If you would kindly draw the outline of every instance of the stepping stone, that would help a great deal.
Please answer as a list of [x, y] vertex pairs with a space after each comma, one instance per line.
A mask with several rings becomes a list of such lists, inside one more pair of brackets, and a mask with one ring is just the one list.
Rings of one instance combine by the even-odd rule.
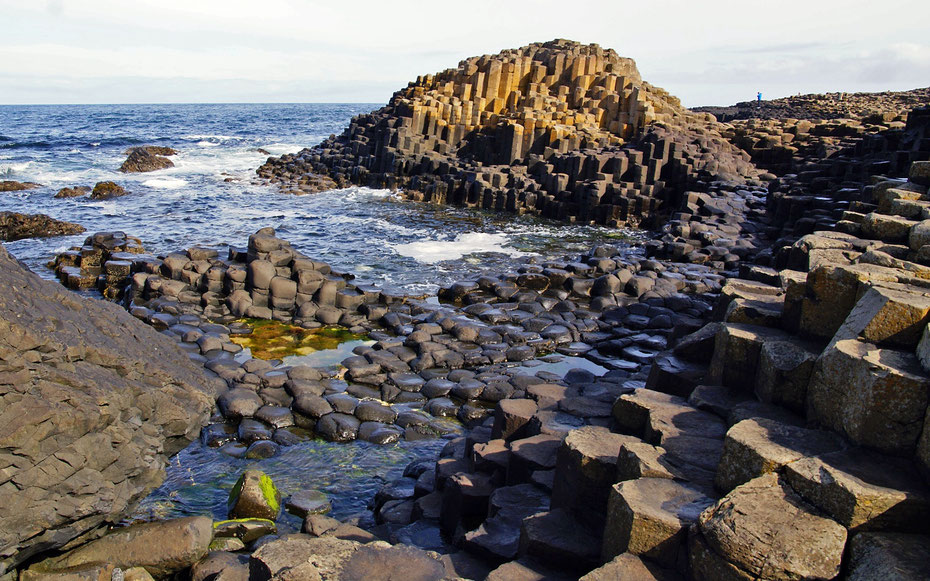
[[761, 401], [783, 406], [797, 413], [805, 413], [806, 400], [808, 384], [816, 361], [822, 351], [809, 342], [793, 339], [784, 341], [773, 341], [764, 343], [760, 351], [759, 366], [754, 391]]
[[443, 492], [442, 508], [440, 518], [440, 526], [444, 532], [451, 535], [460, 524], [466, 530], [470, 530], [479, 522], [487, 515], [489, 498], [494, 489], [490, 475], [478, 473], [463, 473], [453, 474], [446, 482]]
[[600, 540], [587, 528], [574, 519], [564, 510], [556, 509], [551, 511], [537, 514], [523, 520], [520, 539], [519, 554], [533, 557], [545, 564], [559, 569], [586, 572], [599, 565], [600, 549]]
[[285, 509], [290, 513], [303, 518], [307, 517], [310, 514], [325, 514], [331, 510], [331, 504], [326, 494], [321, 491], [313, 489], [306, 489], [293, 494], [289, 497], [285, 504]]
[[510, 456], [510, 450], [505, 440], [501, 439], [497, 439], [484, 443], [477, 443], [473, 446], [472, 457], [472, 463], [474, 470], [487, 473], [499, 472], [505, 475], [509, 464]]
[[716, 336], [714, 352], [707, 379], [707, 383], [718, 384], [737, 389], [747, 390], [754, 386], [759, 364], [760, 351], [764, 343], [779, 340], [788, 340], [791, 336], [781, 330], [751, 325], [728, 323], [721, 326]]
[[741, 390], [737, 391], [724, 386], [712, 385], [700, 385], [695, 387], [688, 398], [688, 403], [700, 410], [712, 413], [725, 420], [736, 405], [752, 397]]
[[723, 452], [717, 471], [715, 482], [717, 489], [725, 493], [739, 485], [769, 472], [778, 472], [786, 465], [806, 457], [842, 450], [846, 447], [841, 438], [830, 432], [807, 429], [760, 418], [741, 421], [729, 429], [724, 440]]
[[837, 341], [829, 346], [818, 359], [808, 390], [809, 418], [846, 436], [853, 442], [897, 455], [913, 453], [922, 430], [930, 392], [930, 379], [920, 366], [915, 355], [906, 352], [880, 348], [857, 340], [849, 339]]
[[705, 364], [689, 362], [667, 352], [656, 357], [652, 363], [649, 375], [646, 381], [646, 388], [687, 398], [696, 386], [700, 384], [706, 375], [708, 370]]
[[611, 489], [601, 556], [605, 561], [623, 553], [641, 555], [667, 568], [685, 569], [685, 547], [689, 527], [696, 522], [701, 512], [715, 503], [714, 499], [705, 495], [698, 490], [670, 479], [660, 478], [643, 478], [615, 484]]
[[880, 347], [891, 346], [914, 348], [920, 340], [922, 332], [930, 319], [930, 297], [928, 293], [904, 288], [900, 290], [873, 286], [859, 299], [838, 331], [837, 336], [847, 339], [861, 338]]
[[[743, 578], [750, 579], [832, 579], [839, 574], [847, 533], [844, 527], [832, 520], [821, 516], [772, 472], [737, 487], [715, 505], [701, 514], [698, 521], [699, 535], [693, 535], [705, 543], [703, 549], [693, 543], [690, 547], [692, 570], [695, 577], [709, 579]], [[720, 573], [726, 564], [735, 569], [725, 576]]]
[[876, 581], [880, 580], [923, 581], [930, 578], [930, 536], [895, 533], [861, 533], [854, 536], [850, 543], [848, 571], [847, 581]]
[[796, 461], [785, 466], [785, 479], [803, 498], [851, 530], [884, 530], [906, 532], [925, 532], [930, 521], [930, 491], [908, 460], [859, 449], [851, 449]]
[[497, 403], [494, 415], [494, 424], [492, 428], [492, 438], [497, 439], [502, 438], [509, 441], [529, 436], [529, 424], [538, 408], [537, 403], [528, 399], [506, 399]]
[[529, 482], [533, 472], [541, 470], [549, 470], [555, 468], [557, 452], [563, 437], [541, 434], [515, 441], [511, 443], [511, 454], [507, 474], [507, 484], [511, 485]]
[[644, 561], [637, 556], [629, 553], [625, 553], [616, 557], [611, 561], [581, 577], [579, 581], [685, 581], [677, 572], [662, 568], [648, 561]]
[[694, 488], [702, 491], [709, 495], [713, 494], [714, 471], [705, 469], [672, 456], [663, 448], [642, 442], [631, 442], [622, 445], [617, 459], [617, 473], [616, 480], [620, 482], [640, 478], [663, 478], [677, 480], [688, 484]]
[[538, 488], [530, 484], [522, 484], [514, 486], [499, 488], [492, 493], [489, 500], [489, 518], [476, 529], [465, 534], [465, 546], [470, 550], [496, 561], [515, 559], [518, 552], [522, 519], [549, 510], [549, 497]]
[[554, 571], [544, 566], [534, 559], [525, 557], [517, 560], [505, 563], [492, 571], [485, 577], [485, 581], [574, 581], [575, 576]]
[[614, 403], [612, 410], [612, 414], [617, 428], [620, 432], [640, 437], [644, 436], [649, 420], [650, 410], [666, 406], [683, 406], [687, 403], [683, 398], [643, 388], [635, 390], [633, 393], [621, 395]]
[[617, 459], [621, 448], [624, 444], [639, 442], [637, 437], [613, 433], [605, 427], [587, 426], [568, 433], [558, 450], [557, 455], [555, 478], [553, 483], [552, 504], [553, 508], [562, 508], [568, 510], [576, 517], [597, 530], [604, 525], [604, 511], [612, 484], [616, 481]]

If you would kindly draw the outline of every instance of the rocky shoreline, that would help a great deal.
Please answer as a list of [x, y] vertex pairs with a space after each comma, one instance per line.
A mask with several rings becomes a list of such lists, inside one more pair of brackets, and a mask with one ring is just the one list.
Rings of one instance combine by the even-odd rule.
[[[344, 524], [316, 513], [317, 504], [296, 494], [286, 503], [264, 474], [246, 473], [230, 494], [229, 522], [200, 517], [132, 526], [40, 563], [33, 556], [51, 549], [73, 549], [79, 532], [68, 518], [46, 524], [42, 538], [8, 537], [3, 548], [8, 579], [25, 564], [21, 579], [111, 579], [118, 568], [127, 578], [256, 579], [688, 579], [924, 579], [930, 576], [930, 235], [930, 109], [890, 110], [916, 104], [910, 96], [857, 97], [849, 117], [815, 121], [779, 116], [812, 103], [808, 98], [776, 104], [763, 115], [726, 124], [681, 109], [674, 97], [641, 81], [632, 62], [595, 46], [557, 41], [466, 61], [444, 73], [419, 79], [376, 113], [356, 119], [345, 134], [298, 154], [269, 161], [258, 174], [301, 192], [348, 182], [402, 188], [408, 198], [614, 225], [653, 224], [655, 236], [638, 251], [607, 244], [556, 261], [516, 260], [512, 272], [491, 273], [442, 288], [435, 299], [391, 295], [300, 253], [268, 228], [253, 234], [246, 249], [191, 248], [163, 256], [146, 255], [139, 240], [122, 233], [98, 233], [55, 259], [55, 271], [69, 288], [95, 288], [127, 309], [59, 297], [63, 309], [119, 311], [120, 324], [164, 350], [166, 372], [127, 362], [138, 350], [130, 340], [116, 372], [129, 383], [160, 373], [182, 374], [171, 397], [196, 399], [199, 411], [169, 424], [162, 435], [188, 441], [206, 420], [204, 393], [216, 397], [218, 411], [200, 433], [204, 443], [233, 455], [264, 458], [314, 432], [329, 440], [389, 443], [432, 436], [449, 440], [439, 457], [417, 460], [373, 498], [371, 520]], [[342, 362], [344, 374], [245, 357], [231, 336], [250, 332], [242, 317], [271, 319], [312, 330], [336, 324], [375, 340]], [[4, 371], [9, 401], [21, 406], [23, 372], [67, 374], [74, 365], [110, 366], [106, 357], [59, 349], [47, 342], [9, 342], [22, 364]], [[559, 376], [523, 366], [551, 355], [586, 358], [608, 370], [599, 376], [579, 368]], [[41, 291], [39, 298], [13, 297], [2, 310], [14, 322], [19, 303], [41, 305], [52, 288], [4, 258], [4, 272]], [[278, 536], [273, 524], [285, 503], [304, 518], [302, 533]], [[38, 469], [52, 477], [42, 493], [66, 495], [76, 476], [60, 466]], [[5, 470], [11, 487], [22, 487], [31, 469], [11, 461]], [[28, 431], [12, 431], [25, 445], [34, 440]], [[94, 512], [89, 523], [113, 522]], [[54, 456], [74, 469], [73, 456]]]

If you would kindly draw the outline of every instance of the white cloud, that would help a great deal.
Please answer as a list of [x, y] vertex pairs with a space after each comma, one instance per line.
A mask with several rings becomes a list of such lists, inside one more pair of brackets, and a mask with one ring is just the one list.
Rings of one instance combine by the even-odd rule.
[[869, 90], [912, 87], [929, 84], [930, 40], [926, 32], [930, 3], [907, 0], [882, 0], [881, 13], [901, 15], [892, 26], [877, 26], [874, 3], [863, 0], [784, 0], [778, 3], [756, 0], [655, 0], [648, 2], [625, 0], [524, 1], [474, 0], [469, 3], [440, 3], [417, 0], [359, 0], [336, 2], [329, 0], [32, 0], [0, 0], [5, 32], [0, 39], [0, 102], [60, 102], [63, 87], [69, 87], [71, 98], [85, 102], [110, 100], [113, 85], [121, 86], [120, 98], [140, 102], [157, 85], [164, 100], [222, 101], [235, 99], [317, 101], [322, 100], [383, 101], [417, 75], [454, 66], [462, 58], [558, 37], [598, 43], [636, 59], [644, 78], [682, 97], [685, 104], [726, 103], [751, 97], [759, 89], [768, 95], [829, 90]]

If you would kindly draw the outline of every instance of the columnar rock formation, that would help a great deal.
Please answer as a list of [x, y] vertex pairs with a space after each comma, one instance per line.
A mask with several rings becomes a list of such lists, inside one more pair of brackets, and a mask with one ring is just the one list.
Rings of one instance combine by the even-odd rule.
[[4, 290], [0, 299], [0, 574], [39, 553], [67, 545], [75, 539], [91, 537], [102, 527], [119, 522], [133, 505], [161, 482], [168, 457], [196, 438], [211, 409], [213, 389], [200, 369], [191, 365], [172, 342], [136, 320], [116, 305], [76, 297], [56, 284], [39, 278], [17, 263], [4, 249], [0, 249], [0, 275]]
[[634, 62], [600, 46], [559, 40], [464, 60], [457, 68], [422, 77], [396, 93], [386, 108], [355, 118], [345, 133], [297, 154], [270, 159], [257, 173], [298, 194], [350, 184], [397, 188], [413, 199], [610, 225], [637, 224], [675, 208], [686, 188], [706, 188], [706, 182], [721, 179], [741, 182], [758, 174], [745, 155], [718, 134], [713, 116], [691, 113], [667, 92], [642, 81]]

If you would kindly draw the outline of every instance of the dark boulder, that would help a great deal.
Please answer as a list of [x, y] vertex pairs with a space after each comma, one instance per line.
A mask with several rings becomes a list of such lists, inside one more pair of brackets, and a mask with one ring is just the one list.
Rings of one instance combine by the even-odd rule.
[[176, 154], [177, 152], [171, 148], [154, 146], [147, 146], [128, 149], [126, 153], [128, 156], [120, 168], [120, 171], [124, 173], [138, 173], [149, 172], [174, 167], [174, 163], [170, 160], [163, 156]]

